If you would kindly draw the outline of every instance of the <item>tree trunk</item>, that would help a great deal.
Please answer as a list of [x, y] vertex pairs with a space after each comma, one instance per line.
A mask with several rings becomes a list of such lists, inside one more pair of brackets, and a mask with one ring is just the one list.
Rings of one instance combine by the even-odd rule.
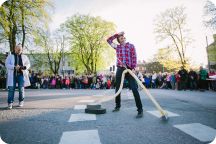
[[24, 10], [23, 6], [20, 6], [20, 7], [22, 18], [21, 24], [22, 28], [22, 47], [24, 47], [26, 35], [25, 30], [25, 21]]
[[13, 52], [16, 45], [16, 40], [17, 28], [16, 21], [14, 17], [14, 9], [15, 5], [14, 2], [15, 4], [14, 0], [11, 0], [11, 5], [8, 19], [10, 23], [9, 42], [10, 47], [10, 51]]

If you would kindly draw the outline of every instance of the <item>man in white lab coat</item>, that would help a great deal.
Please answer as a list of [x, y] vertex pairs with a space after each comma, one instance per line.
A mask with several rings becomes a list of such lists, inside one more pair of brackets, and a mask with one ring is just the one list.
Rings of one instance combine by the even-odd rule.
[[28, 74], [28, 70], [30, 67], [30, 62], [27, 56], [22, 54], [22, 46], [23, 45], [19, 44], [15, 47], [15, 52], [9, 55], [8, 56], [5, 63], [7, 70], [7, 78], [8, 96], [8, 108], [11, 109], [12, 109], [14, 100], [14, 96], [16, 85], [17, 84], [18, 84], [19, 96], [19, 107], [23, 107], [24, 105], [24, 87], [29, 86], [30, 86], [30, 83]]

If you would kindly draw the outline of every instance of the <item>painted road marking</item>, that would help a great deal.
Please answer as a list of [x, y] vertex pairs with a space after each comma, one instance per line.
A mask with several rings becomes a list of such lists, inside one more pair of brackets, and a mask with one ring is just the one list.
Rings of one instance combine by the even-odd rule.
[[86, 105], [75, 105], [74, 108], [76, 110], [82, 110], [86, 108]]
[[215, 135], [215, 139], [210, 143], [208, 144], [216, 144], [216, 137]]
[[81, 103], [91, 103], [96, 101], [94, 100], [81, 100], [77, 102]]
[[0, 136], [0, 144], [8, 144], [4, 142], [1, 138]]
[[[159, 111], [155, 110], [153, 111], [146, 111], [149, 113], [159, 118], [161, 117], [161, 113]], [[166, 110], [166, 111], [168, 115], [168, 117], [172, 117], [181, 116], [177, 114]]]
[[175, 127], [187, 134], [203, 142], [206, 142], [214, 140], [216, 134], [216, 130], [212, 128], [202, 124], [198, 123], [193, 123], [189, 124], [184, 124], [174, 125], [174, 127]]
[[60, 140], [60, 143], [58, 144], [101, 144], [99, 136], [98, 130], [84, 130], [80, 131], [73, 131], [63, 132], [63, 134]]
[[71, 114], [71, 116], [69, 120], [67, 121], [70, 122], [85, 121], [97, 120], [96, 119], [96, 115], [94, 114], [89, 114], [81, 113], [79, 114]]

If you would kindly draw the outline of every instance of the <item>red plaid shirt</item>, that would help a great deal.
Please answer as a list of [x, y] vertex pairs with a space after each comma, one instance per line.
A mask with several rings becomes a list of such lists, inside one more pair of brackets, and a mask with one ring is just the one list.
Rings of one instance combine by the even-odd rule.
[[116, 34], [112, 36], [107, 39], [107, 42], [116, 50], [117, 60], [117, 66], [122, 67], [124, 66], [122, 65], [127, 65], [128, 67], [132, 69], [136, 68], [137, 63], [137, 59], [136, 52], [134, 45], [129, 43], [124, 44], [120, 44], [118, 45], [114, 43], [113, 44], [113, 40], [117, 38], [118, 36], [118, 34]]

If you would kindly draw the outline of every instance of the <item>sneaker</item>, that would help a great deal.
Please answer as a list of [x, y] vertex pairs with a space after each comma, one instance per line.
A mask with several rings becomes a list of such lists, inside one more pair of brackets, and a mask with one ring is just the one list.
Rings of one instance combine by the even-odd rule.
[[143, 116], [143, 111], [140, 112], [139, 111], [136, 117], [137, 118], [142, 118]]
[[11, 104], [8, 104], [8, 109], [12, 109], [13, 105], [13, 103], [9, 103]]
[[24, 101], [20, 101], [22, 102], [19, 102], [19, 107], [23, 107], [24, 105]]
[[111, 112], [118, 112], [120, 109], [120, 107], [115, 107], [113, 111]]

